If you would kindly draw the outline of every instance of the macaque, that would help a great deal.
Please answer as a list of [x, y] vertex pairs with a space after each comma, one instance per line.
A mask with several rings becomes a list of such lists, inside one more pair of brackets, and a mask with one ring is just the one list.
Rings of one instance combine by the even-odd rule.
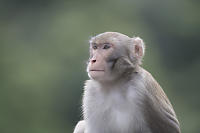
[[87, 70], [90, 80], [87, 80], [84, 88], [83, 103], [82, 107], [83, 111], [83, 120], [79, 121], [75, 128], [74, 133], [181, 133], [178, 120], [171, 104], [161, 87], [149, 72], [148, 72], [141, 67], [142, 61], [145, 51], [145, 46], [143, 40], [138, 37], [131, 38], [123, 34], [116, 32], [105, 32], [91, 38], [90, 43], [90, 57], [88, 63]]

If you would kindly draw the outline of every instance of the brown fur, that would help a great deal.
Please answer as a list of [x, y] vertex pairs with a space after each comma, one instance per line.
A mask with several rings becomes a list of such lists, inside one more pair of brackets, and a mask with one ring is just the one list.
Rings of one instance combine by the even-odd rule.
[[140, 66], [144, 53], [145, 46], [143, 40], [138, 37], [129, 38], [128, 36], [115, 32], [106, 32], [93, 37], [90, 41], [90, 57], [87, 70], [90, 80], [86, 81], [84, 89], [83, 104], [83, 112], [84, 120], [78, 123], [73, 133], [180, 133], [179, 123], [176, 117], [176, 115], [170, 102], [161, 87], [152, 76], [152, 75], [142, 68]]

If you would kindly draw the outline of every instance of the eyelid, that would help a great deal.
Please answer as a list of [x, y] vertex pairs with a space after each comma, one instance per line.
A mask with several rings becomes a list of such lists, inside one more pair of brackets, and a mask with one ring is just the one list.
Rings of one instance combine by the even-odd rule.
[[107, 45], [111, 47], [114, 45], [110, 43], [104, 43], [104, 45]]
[[103, 45], [103, 49], [108, 49], [113, 46], [111, 45], [113, 44], [108, 43], [104, 43]]
[[104, 45], [112, 45], [109, 43], [104, 43]]

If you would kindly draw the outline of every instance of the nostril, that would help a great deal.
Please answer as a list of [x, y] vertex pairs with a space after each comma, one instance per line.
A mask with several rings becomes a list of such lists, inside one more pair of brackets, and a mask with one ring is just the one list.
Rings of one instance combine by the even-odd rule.
[[92, 63], [95, 63], [97, 61], [95, 60], [91, 60]]

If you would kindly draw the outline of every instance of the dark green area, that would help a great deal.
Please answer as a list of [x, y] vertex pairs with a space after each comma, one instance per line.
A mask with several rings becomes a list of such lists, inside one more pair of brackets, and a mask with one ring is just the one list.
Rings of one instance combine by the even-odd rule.
[[0, 133], [71, 133], [76, 123], [81, 117], [80, 107], [84, 81], [88, 79], [85, 69], [88, 56], [88, 41], [90, 37], [99, 33], [107, 31], [117, 31], [132, 36], [140, 36], [146, 43], [146, 53], [143, 64], [144, 68], [151, 72], [161, 85], [169, 97], [173, 105], [181, 124], [182, 133], [200, 133], [200, 125], [200, 60], [200, 2], [197, 0], [102, 0], [86, 0], [82, 1], [74, 0], [59, 0], [55, 1], [51, 0], [1, 0], [0, 3]]

